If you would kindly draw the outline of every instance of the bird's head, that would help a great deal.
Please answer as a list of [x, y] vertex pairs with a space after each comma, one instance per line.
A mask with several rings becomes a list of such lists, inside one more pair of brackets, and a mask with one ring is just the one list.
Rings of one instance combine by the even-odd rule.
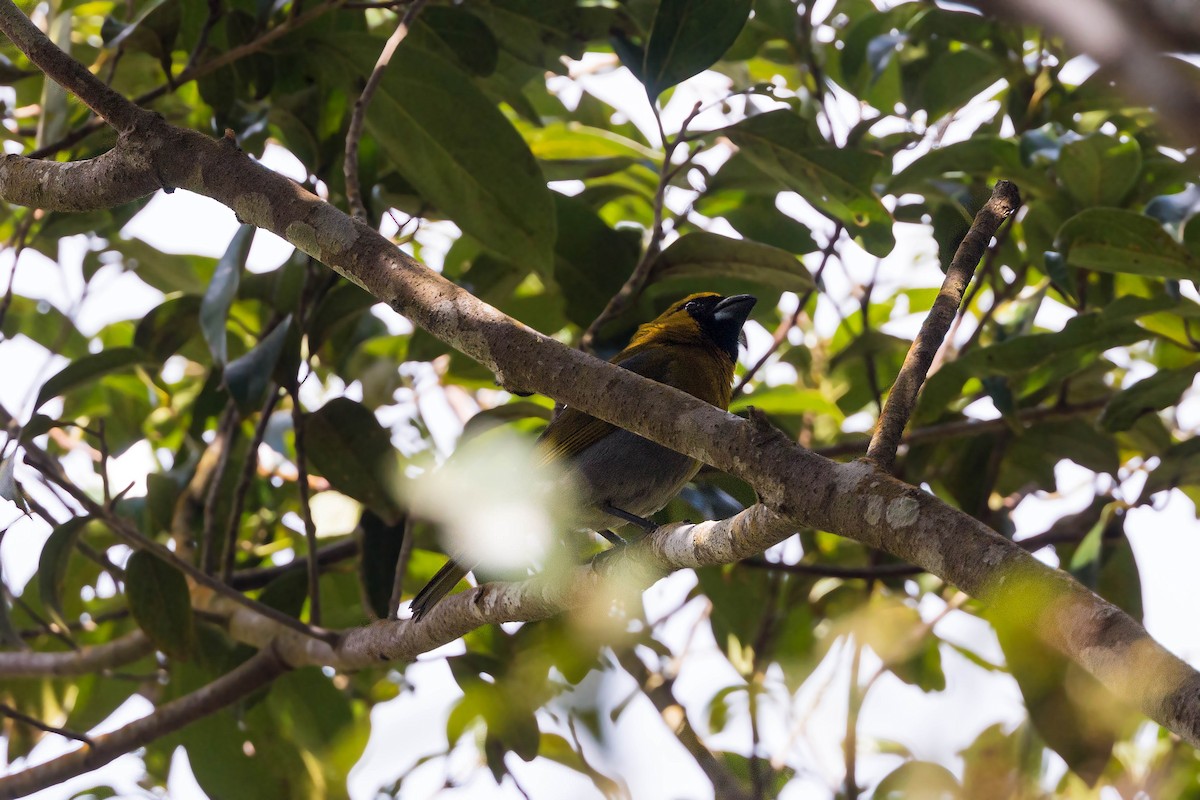
[[738, 295], [727, 297], [714, 293], [696, 293], [677, 301], [655, 319], [640, 326], [629, 346], [657, 343], [707, 343], [716, 347], [736, 362], [739, 343], [745, 343], [742, 328], [757, 300], [753, 295]]

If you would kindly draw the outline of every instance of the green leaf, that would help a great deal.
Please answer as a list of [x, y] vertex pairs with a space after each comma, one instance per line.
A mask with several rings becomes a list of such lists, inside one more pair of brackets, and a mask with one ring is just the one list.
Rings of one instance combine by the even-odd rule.
[[274, 370], [279, 362], [292, 329], [292, 318], [289, 314], [280, 323], [246, 354], [228, 364], [224, 372], [223, 380], [243, 415], [248, 415], [262, 407], [265, 401]]
[[97, 353], [82, 357], [69, 364], [43, 384], [33, 407], [39, 408], [50, 399], [60, 396], [74, 389], [94, 382], [104, 376], [140, 365], [148, 365], [152, 363], [144, 351], [135, 347], [117, 347], [103, 350]]
[[40, 601], [56, 622], [66, 629], [63, 611], [63, 594], [69, 561], [79, 536], [88, 521], [86, 517], [75, 517], [60, 525], [54, 529], [43, 545], [39, 559], [37, 576]]
[[1182, 395], [1192, 384], [1195, 377], [1200, 371], [1200, 362], [1187, 367], [1176, 369], [1161, 369], [1153, 375], [1114, 395], [1101, 413], [1100, 424], [1106, 431], [1116, 432], [1129, 430], [1141, 415], [1167, 408], [1177, 403]]
[[14, 295], [0, 325], [0, 332], [6, 340], [21, 335], [35, 342], [53, 353], [69, 358], [75, 358], [88, 354], [88, 341], [78, 330], [72, 320], [48, 302]]
[[1180, 486], [1191, 486], [1200, 485], [1200, 437], [1193, 437], [1173, 446], [1161, 456], [1160, 462], [1150, 474], [1139, 498], [1138, 504], [1144, 504], [1155, 493]]
[[134, 619], [155, 644], [156, 648], [175, 658], [186, 659], [190, 657], [195, 641], [194, 618], [186, 579], [176, 568], [147, 551], [135, 551], [126, 563], [126, 596]]
[[388, 431], [381, 426], [372, 412], [357, 402], [344, 397], [334, 399], [316, 411], [305, 415], [304, 421], [308, 458], [335, 489], [363, 503], [391, 526], [403, 516], [398, 498], [402, 477], [397, 452], [393, 449]]
[[558, 236], [555, 245], [555, 279], [563, 295], [567, 318], [584, 328], [602, 311], [607, 300], [619, 290], [635, 267], [641, 238], [632, 230], [619, 231], [611, 228], [584, 203], [576, 199], [555, 194]]
[[[393, 165], [423, 197], [449, 216], [458, 226], [500, 256], [549, 274], [555, 237], [553, 198], [530, 151], [506, 118], [455, 64], [432, 52], [421, 50], [406, 42], [394, 54], [368, 112], [367, 126]], [[321, 49], [348, 63], [354, 74], [370, 74], [378, 47], [376, 38], [341, 34], [323, 40]]]
[[201, 307], [201, 298], [194, 295], [183, 294], [170, 297], [139, 320], [135, 329], [133, 343], [148, 354], [154, 361], [160, 363], [176, 352], [195, 335]]
[[[967, 140], [932, 149], [893, 177], [886, 188], [889, 194], [928, 191], [927, 181], [949, 175], [964, 175], [983, 178], [994, 176], [1009, 177], [1017, 181], [1016, 176], [1024, 173], [1018, 144], [1010, 139], [987, 135], [977, 135]], [[1023, 189], [1026, 183], [1020, 180]]]
[[1200, 280], [1200, 261], [1167, 233], [1159, 222], [1141, 214], [1121, 209], [1093, 208], [1084, 211], [1067, 220], [1057, 232], [1058, 249], [1066, 252], [1069, 265], [1105, 272], [1134, 274], [1155, 277]]
[[360, 520], [360, 552], [358, 562], [360, 579], [362, 583], [364, 598], [370, 612], [378, 619], [387, 619], [395, 578], [395, 573], [406, 530], [406, 521], [402, 519], [394, 525], [389, 525], [367, 509]]
[[830, 218], [842, 223], [853, 238], [872, 255], [884, 257], [895, 245], [890, 214], [870, 188], [872, 181], [883, 165], [883, 156], [877, 153], [832, 147], [809, 142], [810, 128], [790, 110], [778, 110], [755, 116], [721, 131], [735, 143], [759, 169], [798, 193], [809, 203]]
[[800, 293], [814, 286], [812, 277], [801, 261], [789, 252], [757, 242], [735, 239], [707, 232], [693, 232], [680, 237], [659, 255], [652, 266], [648, 283], [652, 284], [680, 280], [690, 280], [702, 282], [725, 281]]
[[773, 197], [755, 195], [745, 198], [733, 208], [721, 214], [735, 229], [747, 239], [775, 247], [796, 254], [805, 254], [817, 251], [819, 248], [808, 226], [780, 211], [776, 206]]
[[237, 292], [241, 276], [257, 227], [244, 223], [233, 236], [224, 254], [218, 262], [212, 278], [204, 295], [200, 308], [200, 323], [202, 331], [216, 365], [223, 366], [227, 360], [226, 321]]
[[882, 779], [874, 790], [873, 797], [877, 800], [957, 800], [963, 796], [962, 788], [954, 775], [944, 767], [936, 763], [921, 761], [909, 761], [902, 764]]
[[929, 68], [918, 85], [915, 101], [918, 106], [926, 109], [931, 122], [961, 107], [975, 96], [1004, 77], [1004, 67], [998, 60], [981, 48], [965, 43], [957, 48], [939, 56]]
[[1048, 746], [1061, 756], [1072, 770], [1090, 785], [1096, 781], [1109, 761], [1116, 738], [1120, 715], [1112, 713], [1118, 701], [1100, 682], [1041, 641], [1028, 627], [1028, 621], [1018, 622], [1007, 617], [1008, 612], [993, 608], [987, 615], [994, 626], [1009, 669], [1020, 689], [1034, 727]]
[[121, 255], [124, 268], [134, 272], [148, 285], [165, 293], [182, 292], [186, 294], [204, 295], [215, 269], [216, 260], [208, 257], [164, 253], [139, 239], [110, 240], [110, 249]]
[[[16, 452], [15, 451], [7, 457], [0, 460], [0, 498], [15, 503], [24, 513], [29, 513], [29, 509], [21, 489], [15, 481]], [[22, 430], [22, 435], [26, 440], [30, 439], [28, 426]]]
[[1118, 206], [1136, 183], [1142, 164], [1141, 148], [1136, 139], [1126, 136], [1120, 138], [1100, 133], [1062, 145], [1056, 168], [1059, 180], [1075, 200], [1082, 206]]
[[716, 62], [734, 42], [745, 24], [752, 6], [752, 0], [661, 0], [650, 33], [640, 77], [651, 100], [656, 99], [662, 91], [706, 69]]
[[497, 40], [488, 27], [479, 17], [462, 7], [431, 6], [422, 10], [408, 34], [409, 40], [421, 49], [433, 51], [446, 58], [456, 61], [475, 75], [486, 76], [496, 71], [498, 55]]

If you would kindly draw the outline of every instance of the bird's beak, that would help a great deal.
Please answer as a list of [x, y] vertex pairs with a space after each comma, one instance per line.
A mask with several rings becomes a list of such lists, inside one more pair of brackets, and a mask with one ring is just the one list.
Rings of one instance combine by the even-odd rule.
[[743, 347], [747, 346], [746, 336], [742, 328], [751, 311], [757, 302], [757, 298], [747, 294], [725, 297], [714, 306], [713, 317], [714, 321], [722, 328], [728, 330], [732, 328], [738, 330], [738, 341]]
[[757, 302], [757, 297], [746, 294], [725, 297], [717, 303], [714, 309], [714, 315], [719, 319], [735, 319], [739, 318], [744, 321], [748, 316], [751, 310]]
[[757, 301], [757, 297], [746, 294], [725, 297], [714, 306], [713, 317], [717, 322], [725, 324], [736, 324], [739, 328], [746, 320]]

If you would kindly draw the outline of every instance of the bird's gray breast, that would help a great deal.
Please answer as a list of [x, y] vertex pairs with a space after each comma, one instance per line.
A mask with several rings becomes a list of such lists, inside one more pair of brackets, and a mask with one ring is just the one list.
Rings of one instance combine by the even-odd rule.
[[638, 516], [647, 517], [664, 507], [699, 470], [699, 462], [624, 430], [616, 430], [600, 439], [571, 460], [570, 465], [575, 475], [581, 510], [579, 527], [593, 530], [618, 527], [626, 523], [599, 511], [606, 503]]

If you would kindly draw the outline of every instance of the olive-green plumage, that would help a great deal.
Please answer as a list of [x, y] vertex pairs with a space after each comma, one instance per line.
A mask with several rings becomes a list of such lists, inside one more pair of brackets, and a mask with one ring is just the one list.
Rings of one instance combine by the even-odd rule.
[[[565, 408], [546, 428], [537, 444], [543, 463], [556, 462], [569, 471], [578, 491], [579, 505], [574, 528], [599, 531], [627, 524], [628, 519], [605, 511], [611, 508], [635, 517], [647, 517], [665, 506], [698, 472], [701, 463], [573, 408]], [[728, 408], [741, 329], [756, 299], [746, 294], [725, 298], [713, 293], [698, 293], [680, 300], [652, 321], [640, 326], [627, 347], [611, 359], [612, 363], [688, 393], [721, 409]], [[419, 619], [469, 571], [452, 559], [415, 597], [412, 604], [413, 619]]]

